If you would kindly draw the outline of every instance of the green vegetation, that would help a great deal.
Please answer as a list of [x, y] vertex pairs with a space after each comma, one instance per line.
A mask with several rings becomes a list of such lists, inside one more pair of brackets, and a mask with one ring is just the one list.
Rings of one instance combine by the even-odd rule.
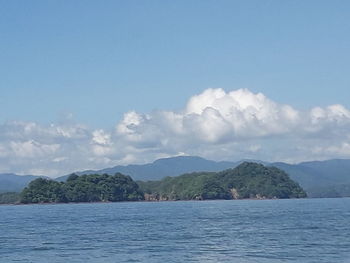
[[205, 173], [207, 172], [186, 174], [176, 177], [167, 177], [160, 181], [138, 182], [141, 188], [145, 193], [146, 200], [196, 200], [219, 199], [272, 198], [301, 198], [306, 197], [306, 193], [296, 182], [292, 181], [284, 171], [274, 167], [266, 167], [260, 164], [245, 162], [234, 169], [230, 169], [216, 173]]
[[137, 184], [128, 176], [126, 176], [118, 173], [113, 176], [105, 174], [101, 175], [95, 175], [97, 174], [79, 176], [72, 174], [65, 183], [42, 178], [39, 178], [33, 181], [21, 192], [20, 199], [20, 203], [51, 203], [74, 202], [102, 202], [133, 201], [143, 200], [144, 197]]
[[20, 197], [19, 193], [15, 192], [9, 192], [5, 193], [1, 193], [0, 196], [0, 204], [13, 204], [19, 202], [20, 198]]
[[[260, 199], [269, 198], [301, 198], [306, 197], [306, 193], [298, 184], [291, 180], [285, 172], [275, 167], [266, 167], [260, 164], [246, 162], [233, 169], [226, 170], [218, 173], [212, 172], [206, 172], [186, 174], [175, 177], [167, 177], [160, 181], [135, 182], [129, 177], [118, 173], [113, 176], [105, 174], [101, 175], [96, 174], [79, 176], [75, 174], [70, 175], [66, 182], [59, 182], [43, 178], [39, 178], [31, 182], [20, 194], [20, 203], [51, 203], [74, 202], [108, 202], [127, 201], [150, 200], [199, 200], [222, 199], [237, 199], [256, 198]], [[18, 196], [13, 195], [13, 200], [18, 200]], [[12, 197], [8, 194], [7, 198]]]

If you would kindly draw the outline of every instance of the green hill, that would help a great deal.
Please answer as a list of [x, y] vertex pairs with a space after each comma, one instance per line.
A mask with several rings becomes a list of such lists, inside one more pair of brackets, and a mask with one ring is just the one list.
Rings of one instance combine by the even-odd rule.
[[116, 174], [113, 176], [105, 174], [101, 175], [86, 175], [78, 176], [74, 174], [67, 178], [67, 182], [59, 182], [43, 178], [39, 178], [33, 181], [21, 192], [20, 199], [20, 203], [51, 203], [74, 202], [92, 202], [109, 201], [113, 202], [118, 201], [134, 201], [143, 200], [144, 197], [137, 184], [129, 176], [125, 176], [121, 174]]
[[292, 181], [284, 171], [274, 167], [267, 167], [261, 164], [245, 162], [235, 168], [226, 170], [221, 172], [205, 172], [185, 174], [177, 177], [167, 177], [159, 181], [138, 182], [142, 191], [144, 191], [146, 200], [193, 200], [222, 199], [269, 198], [301, 198], [306, 197], [306, 193], [296, 182]]

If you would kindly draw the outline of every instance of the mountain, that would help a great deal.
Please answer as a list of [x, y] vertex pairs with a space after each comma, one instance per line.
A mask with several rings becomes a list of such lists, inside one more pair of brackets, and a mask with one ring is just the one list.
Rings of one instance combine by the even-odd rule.
[[272, 165], [281, 169], [287, 172], [293, 180], [297, 181], [308, 193], [309, 197], [329, 197], [350, 196], [350, 160], [346, 159], [332, 159], [334, 160], [319, 161], [305, 162], [293, 165], [284, 163], [273, 163]]
[[330, 183], [334, 184], [345, 183], [350, 183], [350, 160], [346, 159], [332, 159], [334, 160], [318, 161], [300, 163], [299, 166], [308, 168], [313, 171], [314, 171], [314, 175], [318, 175], [322, 180], [326, 180]]
[[40, 177], [41, 176], [25, 175], [18, 175], [10, 173], [3, 173], [5, 174], [0, 174], [0, 193], [9, 192], [18, 192], [20, 191], [29, 184], [29, 182], [35, 179]]
[[[77, 172], [76, 174], [80, 175], [85, 174], [111, 174], [120, 173], [125, 174], [131, 176], [135, 180], [140, 180], [144, 181], [153, 180], [159, 180], [165, 177], [170, 176], [177, 176], [186, 173], [206, 171], [209, 172], [215, 172], [224, 170], [229, 168], [233, 168], [242, 162], [217, 162], [205, 159], [200, 157], [188, 156], [179, 156], [177, 157], [165, 158], [156, 160], [152, 163], [141, 165], [137, 165], [117, 166], [96, 171], [92, 170]], [[69, 175], [56, 178], [56, 180], [61, 181], [65, 181]]]

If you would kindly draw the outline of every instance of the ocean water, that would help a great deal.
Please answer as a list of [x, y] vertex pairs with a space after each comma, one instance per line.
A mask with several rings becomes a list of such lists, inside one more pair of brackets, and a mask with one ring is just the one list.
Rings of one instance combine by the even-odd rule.
[[262, 200], [222, 201], [146, 202], [40, 205], [0, 206], [0, 262], [117, 262], [244, 262], [325, 262], [329, 263], [350, 262], [350, 198], [336, 199]]

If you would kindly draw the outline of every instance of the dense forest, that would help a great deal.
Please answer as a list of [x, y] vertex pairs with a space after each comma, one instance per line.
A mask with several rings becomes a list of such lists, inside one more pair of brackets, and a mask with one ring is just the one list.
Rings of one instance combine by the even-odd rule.
[[43, 178], [39, 178], [33, 181], [24, 189], [20, 195], [20, 203], [53, 203], [76, 202], [103, 202], [130, 201], [138, 201], [144, 199], [144, 195], [139, 189], [138, 185], [128, 176], [118, 173], [113, 176], [105, 174], [101, 175], [91, 174], [93, 175], [84, 175], [80, 176], [73, 174], [69, 176], [66, 182], [59, 182]]
[[177, 177], [167, 177], [162, 180], [158, 181], [138, 182], [145, 195], [146, 200], [195, 200], [218, 199], [237, 199], [256, 198], [260, 199], [267, 198], [301, 198], [306, 197], [306, 193], [296, 182], [292, 181], [284, 171], [274, 167], [266, 167], [260, 164], [246, 162], [233, 169], [229, 169], [218, 173], [212, 172], [206, 172], [185, 174]]

